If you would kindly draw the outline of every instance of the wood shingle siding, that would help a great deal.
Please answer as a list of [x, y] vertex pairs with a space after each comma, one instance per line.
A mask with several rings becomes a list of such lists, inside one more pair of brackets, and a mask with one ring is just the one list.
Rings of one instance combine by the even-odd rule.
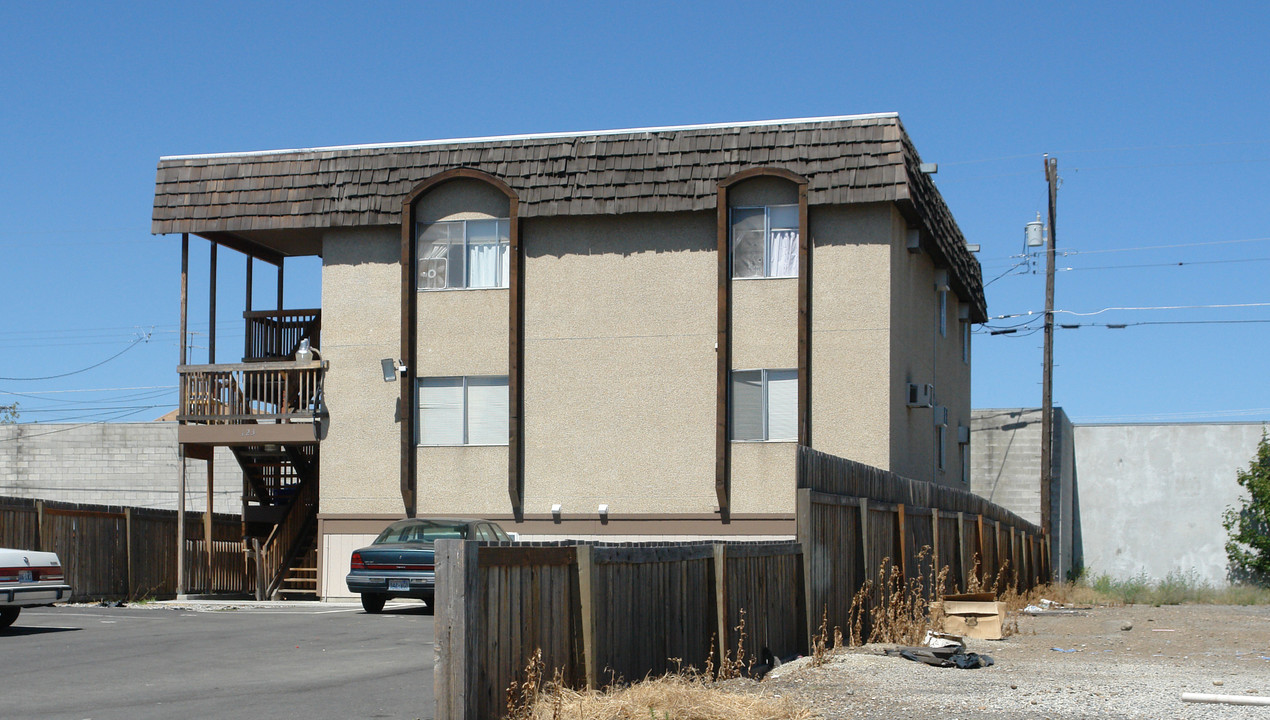
[[952, 269], [953, 286], [972, 306], [972, 320], [983, 321], [986, 313], [980, 269], [931, 178], [919, 171], [920, 160], [898, 117], [892, 114], [805, 121], [540, 137], [161, 158], [157, 171], [152, 232], [208, 234], [400, 224], [402, 199], [421, 181], [456, 166], [477, 169], [502, 179], [518, 194], [521, 218], [660, 212], [714, 211], [719, 180], [753, 167], [779, 167], [807, 178], [810, 206], [882, 202], [896, 202], [911, 224], [926, 228], [931, 256]]

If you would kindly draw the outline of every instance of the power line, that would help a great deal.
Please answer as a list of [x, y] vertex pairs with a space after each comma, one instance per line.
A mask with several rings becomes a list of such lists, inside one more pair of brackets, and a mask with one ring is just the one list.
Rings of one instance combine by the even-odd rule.
[[147, 333], [133, 341], [130, 345], [119, 352], [97, 363], [81, 369], [54, 375], [38, 377], [0, 377], [0, 381], [38, 381], [62, 378], [82, 373], [103, 365], [117, 358], [143, 342], [148, 342], [151, 334]]
[[1061, 255], [1095, 254], [1134, 251], [1138, 251], [1192, 247], [1196, 247], [1270, 241], [1270, 237], [1251, 238], [1174, 244], [1097, 249], [1091, 250], [1066, 250]]
[[1219, 260], [1195, 261], [1183, 261], [1160, 263], [1153, 263], [1095, 266], [1058, 268], [1057, 271], [1074, 271], [1120, 269], [1175, 267], [1201, 265], [1261, 262], [1270, 261], [1270, 257], [1261, 257], [1259, 258], [1246, 258]]

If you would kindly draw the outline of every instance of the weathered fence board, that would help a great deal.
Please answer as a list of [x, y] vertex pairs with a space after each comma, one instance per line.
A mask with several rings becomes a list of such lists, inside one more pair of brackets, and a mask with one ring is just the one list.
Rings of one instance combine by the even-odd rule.
[[[176, 593], [176, 511], [0, 498], [0, 546], [56, 552], [62, 561], [67, 582], [72, 586], [73, 599], [169, 597]], [[241, 541], [241, 519], [233, 515], [214, 515], [213, 569], [209, 586], [205, 550], [202, 541], [202, 514], [187, 513], [186, 528], [194, 537], [187, 541], [189, 570], [198, 581], [189, 586], [191, 592], [241, 592], [248, 586]]]

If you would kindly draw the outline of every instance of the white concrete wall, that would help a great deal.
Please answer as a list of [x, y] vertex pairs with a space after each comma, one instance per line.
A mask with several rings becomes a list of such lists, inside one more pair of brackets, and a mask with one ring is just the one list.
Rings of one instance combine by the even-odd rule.
[[1113, 425], [1079, 425], [1075, 427], [1076, 464], [1081, 508], [1081, 527], [1086, 565], [1090, 571], [1125, 578], [1143, 573], [1158, 580], [1173, 571], [1197, 573], [1199, 577], [1216, 584], [1225, 582], [1227, 567], [1224, 545], [1227, 536], [1220, 523], [1223, 511], [1236, 503], [1242, 491], [1234, 479], [1237, 471], [1249, 467], [1264, 427], [1260, 423], [1201, 424]]

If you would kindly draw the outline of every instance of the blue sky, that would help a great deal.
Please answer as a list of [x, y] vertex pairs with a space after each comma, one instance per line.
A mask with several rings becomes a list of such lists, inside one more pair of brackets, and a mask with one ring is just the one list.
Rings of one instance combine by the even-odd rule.
[[[1153, 420], [1270, 420], [1265, 358], [1270, 354], [1270, 210], [1270, 90], [1268, 86], [1270, 10], [1258, 3], [1071, 3], [1042, 10], [1026, 3], [454, 3], [129, 3], [120, 10], [100, 3], [0, 3], [0, 306], [0, 405], [18, 401], [23, 422], [150, 420], [175, 406], [180, 238], [149, 235], [155, 165], [165, 155], [897, 111], [925, 161], [940, 163], [936, 180], [985, 270], [990, 316], [1014, 315], [1043, 308], [1043, 263], [1019, 266], [1024, 224], [1045, 208], [1044, 152], [1059, 160], [1059, 252], [1057, 291], [1058, 322], [1085, 326], [1056, 331], [1055, 400], [1078, 422]], [[973, 402], [977, 408], [1039, 405], [1041, 340], [1035, 317], [1013, 334], [975, 336]], [[240, 335], [232, 317], [241, 309], [242, 262], [226, 251], [220, 266], [220, 360], [231, 359]], [[195, 238], [191, 278], [195, 362], [206, 356], [206, 243]], [[318, 268], [312, 262], [288, 266], [288, 307], [317, 307]], [[997, 329], [1028, 322], [1025, 316], [992, 320]], [[271, 297], [272, 286], [259, 277], [258, 297]], [[1117, 330], [1087, 323], [1127, 324]]]

